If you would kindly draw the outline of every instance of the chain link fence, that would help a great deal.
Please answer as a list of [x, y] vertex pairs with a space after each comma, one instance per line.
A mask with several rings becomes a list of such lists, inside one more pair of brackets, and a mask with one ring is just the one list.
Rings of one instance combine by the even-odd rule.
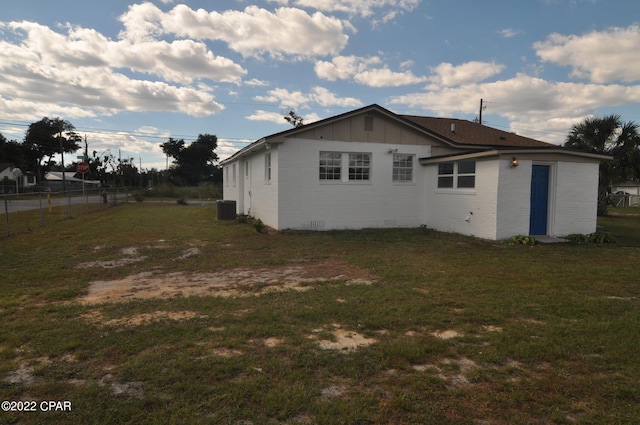
[[0, 209], [2, 213], [2, 221], [0, 229], [0, 237], [6, 237], [58, 222], [62, 220], [85, 214], [89, 214], [99, 210], [130, 201], [129, 189], [121, 187], [106, 189], [100, 188], [96, 189], [72, 190], [64, 192], [37, 192], [20, 194], [0, 195]]

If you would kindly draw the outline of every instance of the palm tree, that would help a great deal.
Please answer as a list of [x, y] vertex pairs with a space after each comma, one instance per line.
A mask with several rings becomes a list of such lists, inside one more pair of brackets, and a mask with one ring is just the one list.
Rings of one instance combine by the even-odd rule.
[[613, 161], [605, 160], [600, 163], [599, 174], [598, 205], [598, 215], [607, 215], [607, 200], [611, 185], [616, 182], [626, 180], [635, 180], [640, 178], [640, 137], [638, 133], [639, 126], [631, 121], [623, 123], [619, 115], [611, 115], [601, 118], [587, 118], [582, 122], [573, 126], [563, 147], [594, 153], [613, 156]]

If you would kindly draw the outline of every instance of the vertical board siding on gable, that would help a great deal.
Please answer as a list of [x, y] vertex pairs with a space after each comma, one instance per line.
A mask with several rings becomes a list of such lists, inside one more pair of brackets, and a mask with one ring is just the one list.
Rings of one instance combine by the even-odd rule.
[[[415, 154], [417, 157], [429, 155], [429, 146], [404, 146], [388, 144], [377, 144], [357, 142], [319, 141], [295, 139], [280, 146], [280, 185], [279, 225], [281, 229], [355, 229], [373, 227], [387, 227], [394, 221], [398, 227], [416, 227], [422, 224], [424, 197], [424, 191], [420, 183], [423, 178], [423, 167], [415, 163], [415, 184], [394, 184], [392, 180], [393, 156], [388, 149], [398, 149], [398, 152]], [[318, 172], [320, 151], [351, 152], [362, 152], [371, 153], [371, 179], [366, 182], [320, 182]], [[324, 226], [317, 226], [321, 221]]]
[[[417, 131], [398, 124], [398, 123], [379, 114], [371, 114], [358, 116], [330, 123], [304, 131], [298, 134], [298, 139], [333, 141], [382, 143], [412, 145], [425, 145], [435, 143], [428, 139]], [[365, 131], [365, 116], [373, 116], [373, 131]]]

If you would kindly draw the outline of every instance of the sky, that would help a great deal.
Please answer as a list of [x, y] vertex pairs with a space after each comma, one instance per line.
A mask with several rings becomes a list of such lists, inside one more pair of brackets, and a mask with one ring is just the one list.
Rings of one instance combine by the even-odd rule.
[[[10, 140], [23, 140], [28, 125], [45, 117], [67, 119], [87, 141], [89, 150], [132, 159], [136, 167], [164, 169], [168, 163], [159, 145], [172, 137], [190, 143], [201, 133], [218, 136], [218, 156], [222, 159], [257, 139], [292, 127], [282, 118], [292, 109], [308, 123], [376, 103], [398, 114], [476, 119], [483, 99], [483, 124], [560, 145], [572, 127], [587, 117], [619, 114], [623, 121], [640, 122], [640, 1], [630, 0], [155, 0], [149, 1], [23, 0], [3, 3], [0, 13], [0, 133]], [[76, 154], [68, 154], [65, 163], [76, 161]]]

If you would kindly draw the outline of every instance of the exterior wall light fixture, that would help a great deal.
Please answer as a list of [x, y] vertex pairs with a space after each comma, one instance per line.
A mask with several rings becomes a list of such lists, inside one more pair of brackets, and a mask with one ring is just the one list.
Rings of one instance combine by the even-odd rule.
[[511, 167], [517, 167], [519, 164], [519, 162], [517, 158], [516, 157], [512, 157], [511, 163]]

